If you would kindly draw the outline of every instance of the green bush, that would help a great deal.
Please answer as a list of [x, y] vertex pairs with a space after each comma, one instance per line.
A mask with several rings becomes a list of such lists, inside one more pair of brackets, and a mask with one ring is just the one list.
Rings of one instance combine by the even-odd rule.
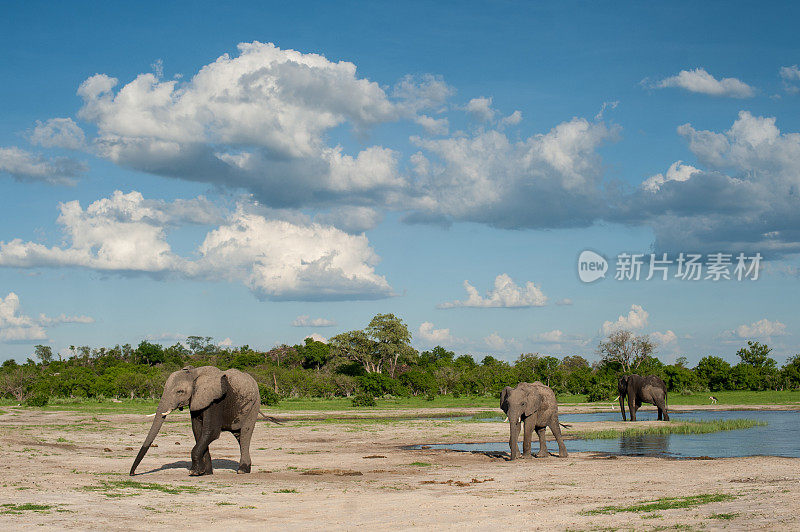
[[46, 406], [49, 401], [49, 397], [44, 394], [35, 394], [26, 400], [25, 403], [26, 406], [41, 407]]
[[352, 406], [357, 407], [372, 407], [377, 406], [377, 404], [374, 397], [368, 394], [364, 393], [359, 393], [352, 398]]
[[259, 391], [261, 400], [261, 404], [267, 406], [273, 406], [278, 404], [281, 400], [281, 396], [268, 386], [263, 384], [259, 384]]

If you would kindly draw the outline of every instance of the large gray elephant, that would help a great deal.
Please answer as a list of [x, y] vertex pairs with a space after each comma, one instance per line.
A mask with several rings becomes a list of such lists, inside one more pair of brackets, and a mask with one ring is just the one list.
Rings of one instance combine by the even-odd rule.
[[[149, 449], [160, 429], [166, 416], [173, 410], [189, 406], [192, 428], [196, 443], [191, 452], [191, 476], [213, 474], [212, 463], [208, 448], [211, 442], [216, 440], [222, 431], [230, 431], [239, 443], [241, 455], [237, 473], [249, 473], [251, 469], [249, 447], [255, 424], [260, 411], [260, 397], [258, 385], [252, 376], [235, 369], [223, 371], [213, 366], [194, 368], [188, 366], [171, 374], [167, 380], [150, 430], [130, 470], [130, 475], [134, 475], [137, 467]], [[273, 417], [263, 417], [278, 422]]]
[[624, 422], [626, 419], [624, 400], [627, 395], [631, 421], [636, 421], [636, 412], [643, 402], [649, 403], [655, 405], [658, 410], [658, 420], [670, 421], [667, 409], [667, 390], [664, 381], [655, 375], [650, 375], [645, 377], [635, 374], [623, 375], [618, 382], [619, 402], [622, 415]]
[[509, 442], [512, 460], [520, 457], [518, 439], [521, 424], [524, 423], [523, 447], [523, 458], [531, 457], [531, 443], [532, 433], [535, 429], [539, 438], [540, 449], [536, 457], [549, 457], [545, 436], [546, 427], [550, 428], [558, 444], [560, 457], [567, 457], [568, 454], [562, 438], [558, 416], [558, 408], [554, 392], [547, 386], [538, 381], [532, 383], [521, 382], [514, 388], [508, 386], [501, 391], [501, 408], [508, 417], [510, 428], [510, 438]]

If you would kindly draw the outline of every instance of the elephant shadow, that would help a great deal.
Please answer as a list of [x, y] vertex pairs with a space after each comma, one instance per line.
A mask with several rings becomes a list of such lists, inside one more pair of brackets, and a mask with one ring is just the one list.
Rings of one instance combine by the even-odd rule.
[[[162, 465], [161, 467], [137, 474], [136, 476], [145, 475], [161, 471], [175, 469], [181, 469], [190, 470], [191, 466], [191, 461], [187, 461], [178, 461]], [[235, 472], [238, 471], [239, 463], [238, 461], [227, 459], [212, 459], [212, 467], [215, 469], [229, 469]]]
[[[511, 461], [511, 457], [510, 452], [504, 451], [471, 451], [477, 454], [481, 454], [494, 459], [501, 459], [508, 462]], [[549, 457], [556, 457], [559, 455], [548, 451]], [[532, 459], [537, 459], [536, 454], [531, 454]]]

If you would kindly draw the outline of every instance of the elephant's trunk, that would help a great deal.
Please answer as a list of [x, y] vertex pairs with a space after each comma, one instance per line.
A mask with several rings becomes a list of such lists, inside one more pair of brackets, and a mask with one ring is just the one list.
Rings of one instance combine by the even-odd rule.
[[625, 397], [622, 393], [619, 396], [619, 401], [621, 413], [622, 413], [623, 421], [627, 421], [626, 416], [624, 404]]
[[162, 404], [160, 403], [154, 418], [149, 432], [136, 457], [130, 470], [130, 476], [134, 475], [136, 469], [149, 449], [160, 429], [166, 416], [171, 411], [169, 410], [165, 411]]

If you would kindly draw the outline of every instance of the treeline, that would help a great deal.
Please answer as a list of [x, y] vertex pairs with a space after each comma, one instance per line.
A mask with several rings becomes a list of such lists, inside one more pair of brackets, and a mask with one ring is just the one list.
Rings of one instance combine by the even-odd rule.
[[617, 396], [616, 381], [623, 372], [659, 375], [672, 393], [730, 390], [800, 389], [800, 356], [792, 357], [779, 369], [766, 345], [751, 341], [737, 353], [741, 361], [733, 366], [718, 356], [706, 356], [692, 369], [682, 357], [673, 364], [663, 364], [653, 353], [656, 347], [647, 337], [620, 330], [598, 345], [599, 361], [591, 363], [579, 354], [560, 358], [539, 354], [521, 354], [512, 364], [487, 355], [478, 361], [468, 354], [459, 355], [439, 346], [420, 353], [411, 346], [411, 335], [403, 321], [391, 314], [376, 315], [365, 329], [336, 335], [327, 344], [308, 338], [302, 345], [281, 345], [263, 353], [244, 346], [234, 349], [217, 346], [210, 337], [192, 336], [185, 342], [166, 347], [143, 340], [136, 348], [128, 344], [111, 348], [72, 347], [66, 360], [56, 357], [48, 346], [36, 346], [32, 357], [22, 364], [7, 359], [0, 368], [0, 395], [30, 404], [45, 404], [51, 397], [117, 397], [144, 398], [159, 397], [168, 374], [187, 365], [213, 365], [222, 369], [235, 368], [250, 372], [260, 384], [263, 401], [271, 405], [286, 397], [355, 397], [356, 404], [370, 404], [374, 397], [389, 396], [496, 396], [504, 386], [538, 380], [552, 387], [557, 394], [586, 394], [589, 401], [610, 400]]

